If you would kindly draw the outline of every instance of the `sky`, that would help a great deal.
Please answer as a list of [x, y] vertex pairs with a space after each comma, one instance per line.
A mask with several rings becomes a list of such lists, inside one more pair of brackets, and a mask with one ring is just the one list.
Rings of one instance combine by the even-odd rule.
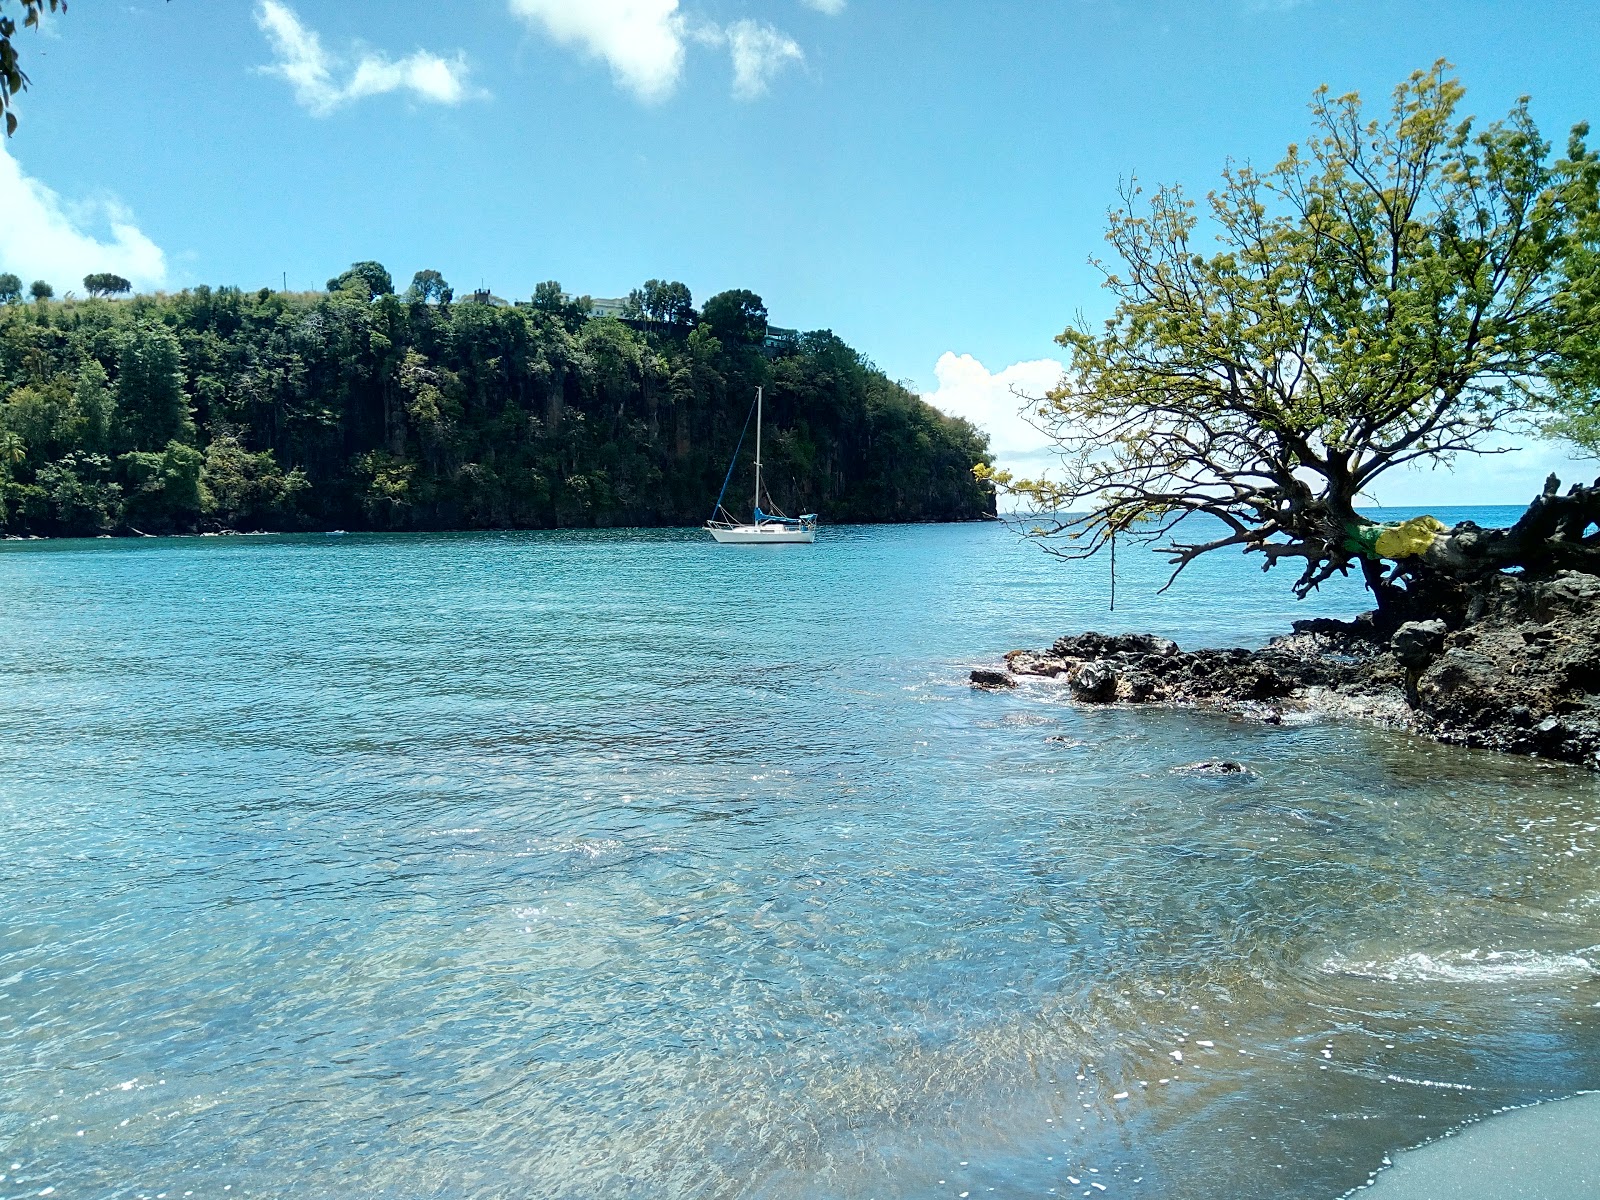
[[[1053, 337], [1079, 315], [1099, 321], [1110, 309], [1093, 265], [1120, 180], [1178, 184], [1203, 195], [1229, 158], [1268, 166], [1309, 129], [1306, 102], [1319, 84], [1380, 100], [1411, 71], [1447, 57], [1468, 87], [1467, 110], [1492, 120], [1527, 93], [1542, 130], [1560, 145], [1573, 122], [1600, 117], [1600, 4], [1353, 0], [522, 0], [72, 0], [70, 9], [17, 41], [34, 86], [19, 100], [20, 130], [0, 151], [0, 269], [53, 282], [59, 295], [90, 271], [112, 270], [151, 290], [199, 284], [315, 288], [354, 260], [379, 259], [400, 281], [433, 267], [457, 287], [522, 298], [548, 278], [578, 293], [617, 297], [651, 277], [683, 280], [700, 300], [733, 286], [761, 293], [776, 325], [830, 329], [937, 405], [986, 428], [1003, 465], [1035, 471], [1048, 461], [1045, 438], [1018, 417], [1018, 393], [1038, 395], [1057, 379], [1063, 356]], [[1600, 473], [1549, 443], [1520, 443], [1518, 452], [1390, 478], [1372, 498], [1389, 505], [1525, 502], [1552, 469], [1569, 479]]]

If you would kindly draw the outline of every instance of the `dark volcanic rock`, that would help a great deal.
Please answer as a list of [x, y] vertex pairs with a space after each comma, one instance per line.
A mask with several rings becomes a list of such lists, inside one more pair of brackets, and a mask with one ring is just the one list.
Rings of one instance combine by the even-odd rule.
[[1242, 764], [1228, 760], [1206, 760], [1172, 768], [1170, 773], [1211, 777], [1246, 777], [1254, 775]]
[[1178, 644], [1170, 639], [1145, 634], [1104, 635], [1093, 632], [1087, 632], [1079, 635], [1060, 638], [1052, 647], [1052, 653], [1058, 656], [1099, 657], [1118, 655], [1153, 655], [1168, 658], [1179, 653]]
[[1421, 728], [1445, 742], [1600, 764], [1600, 578], [1563, 572], [1549, 581], [1528, 583], [1502, 576], [1495, 588], [1474, 599], [1472, 623], [1445, 636], [1443, 652], [1423, 670], [1415, 688]]
[[1084, 703], [1155, 703], [1213, 708], [1277, 724], [1289, 710], [1358, 717], [1416, 730], [1443, 742], [1551, 757], [1600, 769], [1600, 577], [1567, 571], [1539, 581], [1499, 574], [1476, 586], [1468, 603], [1449, 620], [1410, 621], [1383, 637], [1373, 613], [1347, 622], [1320, 619], [1295, 622], [1291, 633], [1259, 649], [1209, 649], [1183, 653], [1171, 640], [1147, 635], [1107, 635], [1089, 632], [1059, 638], [1047, 651], [1014, 651], [1007, 656], [1008, 671], [974, 670], [971, 680], [981, 686], [1008, 686], [1017, 676], [1064, 677], [1075, 698]]
[[971, 683], [979, 687], [992, 688], [1010, 688], [1015, 686], [1015, 681], [1007, 672], [995, 669], [978, 667], [972, 670], [969, 677]]
[[1436, 620], [1407, 622], [1402, 624], [1390, 640], [1390, 645], [1396, 659], [1406, 669], [1422, 669], [1441, 651], [1449, 631], [1444, 621]]
[[1118, 676], [1112, 666], [1103, 661], [1092, 661], [1083, 664], [1072, 671], [1068, 679], [1068, 684], [1077, 699], [1090, 703], [1109, 703], [1117, 700]]

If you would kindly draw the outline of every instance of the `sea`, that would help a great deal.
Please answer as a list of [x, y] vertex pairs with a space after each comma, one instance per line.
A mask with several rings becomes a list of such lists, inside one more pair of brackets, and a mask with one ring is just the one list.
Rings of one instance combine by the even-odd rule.
[[[1600, 780], [1579, 768], [1447, 747], [1362, 724], [1292, 720], [1274, 727], [1196, 711], [1078, 707], [1053, 680], [990, 693], [968, 685], [969, 669], [1085, 629], [1155, 631], [1188, 646], [1259, 645], [1301, 616], [1350, 616], [1365, 605], [1355, 580], [1295, 601], [1289, 571], [1230, 554], [1202, 560], [1167, 590], [1164, 561], [1125, 544], [1110, 563], [1063, 561], [1007, 523], [823, 529], [815, 546], [719, 547], [698, 530], [179, 538], [4, 543], [0, 574], [0, 1197], [678, 1198], [1318, 1198], [1361, 1187], [1391, 1154], [1504, 1108], [1600, 1086]], [[1174, 769], [1217, 757], [1244, 763], [1247, 775], [1206, 779]], [[1516, 510], [1434, 510], [1496, 525]]]

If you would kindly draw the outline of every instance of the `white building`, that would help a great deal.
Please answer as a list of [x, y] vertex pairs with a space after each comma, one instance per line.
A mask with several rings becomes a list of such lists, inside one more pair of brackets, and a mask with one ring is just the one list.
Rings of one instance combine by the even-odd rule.
[[[626, 298], [608, 298], [590, 297], [590, 316], [595, 317], [613, 317], [620, 318], [624, 316], [627, 303]], [[584, 297], [567, 293], [562, 293], [562, 300], [569, 303], [577, 301]]]

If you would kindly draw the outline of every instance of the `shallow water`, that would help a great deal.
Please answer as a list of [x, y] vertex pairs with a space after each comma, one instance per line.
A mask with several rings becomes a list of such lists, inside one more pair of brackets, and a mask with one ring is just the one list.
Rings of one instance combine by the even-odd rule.
[[[1600, 1086], [1600, 784], [1586, 772], [1449, 749], [1350, 725], [1260, 727], [1194, 713], [1079, 710], [1048, 681], [998, 695], [969, 689], [967, 667], [1083, 627], [1155, 629], [1190, 645], [1262, 641], [1292, 616], [1355, 611], [1353, 586], [1298, 606], [1239, 559], [1206, 565], [1160, 598], [1160, 564], [1124, 553], [1115, 614], [1106, 612], [1106, 570], [1056, 563], [995, 526], [827, 530], [816, 548], [720, 549], [687, 532], [241, 539], [13, 544], [0, 548], [0, 821], [0, 1196], [527, 1196], [532, 1197], [1339, 1196], [1395, 1150], [1504, 1105]], [[1247, 762], [1254, 778], [1206, 781], [1170, 768], [1219, 755]]]

